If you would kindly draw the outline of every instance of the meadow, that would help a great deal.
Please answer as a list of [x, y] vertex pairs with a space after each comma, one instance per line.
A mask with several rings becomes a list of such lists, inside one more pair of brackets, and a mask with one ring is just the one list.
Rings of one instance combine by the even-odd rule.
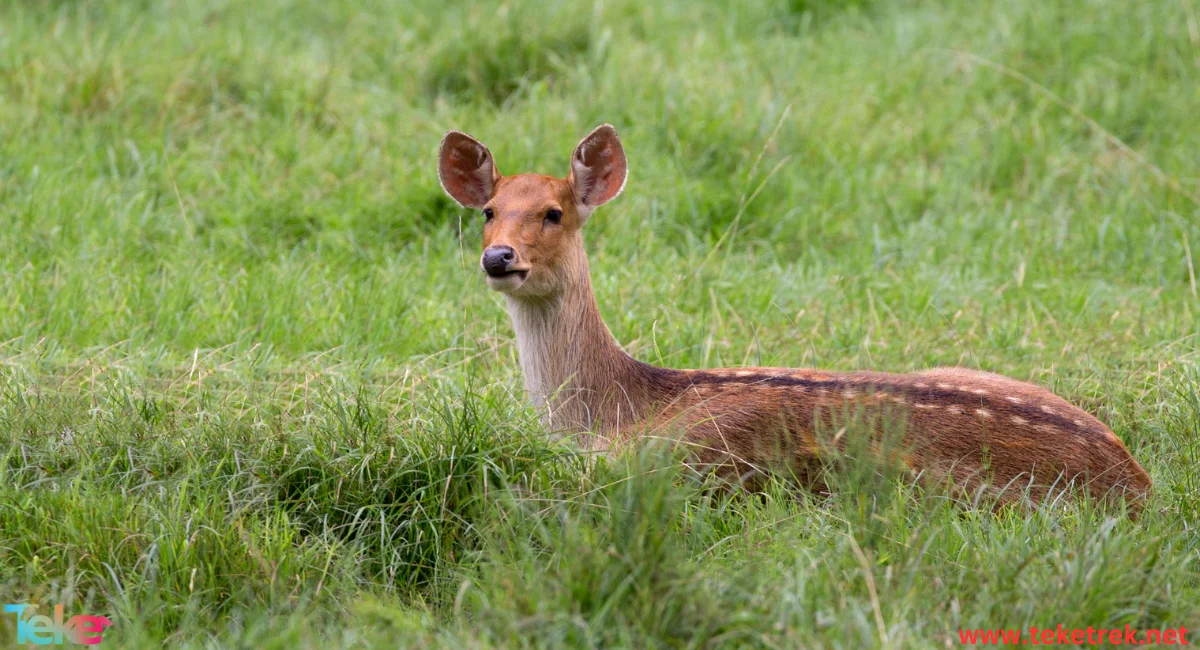
[[[352, 2], [305, 0], [14, 0], [0, 9], [0, 600], [111, 617], [103, 647], [274, 648], [956, 648], [959, 628], [1200, 626], [1200, 5], [1196, 0], [873, 0]], [[482, 216], [456, 206], [437, 186], [435, 156], [443, 132], [458, 127], [489, 145], [502, 172], [567, 173], [570, 150], [595, 124], [615, 124], [631, 160], [625, 193], [590, 219], [586, 236], [597, 300], [612, 332], [640, 360], [679, 367], [768, 365], [900, 371], [957, 364], [1035, 381], [1082, 405], [1110, 425], [1156, 481], [1141, 518], [1071, 501], [1021, 511], [965, 507], [867, 462], [830, 467], [831, 494], [813, 494], [777, 480], [760, 496], [717, 489], [660, 449], [596, 458], [550, 439], [525, 400], [507, 313], [477, 268]], [[0, 644], [15, 641], [15, 616], [3, 615]]]

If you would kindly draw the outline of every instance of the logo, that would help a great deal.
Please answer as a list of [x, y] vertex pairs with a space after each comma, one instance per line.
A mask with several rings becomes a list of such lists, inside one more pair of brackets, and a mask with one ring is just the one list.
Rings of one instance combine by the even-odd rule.
[[114, 624], [107, 617], [91, 615], [76, 615], [64, 622], [64, 607], [60, 604], [54, 607], [54, 616], [36, 615], [27, 617], [22, 616], [27, 609], [36, 609], [36, 606], [25, 604], [5, 604], [4, 613], [15, 613], [17, 622], [17, 644], [50, 645], [61, 645], [66, 642], [88, 645], [95, 645], [101, 643], [103, 629]]

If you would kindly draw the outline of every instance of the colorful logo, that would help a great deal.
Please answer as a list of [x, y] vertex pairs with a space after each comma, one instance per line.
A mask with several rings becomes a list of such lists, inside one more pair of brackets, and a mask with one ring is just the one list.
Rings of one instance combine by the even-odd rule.
[[60, 604], [55, 606], [53, 618], [44, 615], [24, 616], [25, 609], [37, 607], [26, 604], [5, 604], [4, 613], [15, 613], [17, 622], [17, 644], [50, 645], [61, 645], [66, 641], [79, 644], [94, 645], [101, 643], [103, 629], [114, 624], [107, 617], [91, 615], [76, 615], [64, 622], [64, 607]]

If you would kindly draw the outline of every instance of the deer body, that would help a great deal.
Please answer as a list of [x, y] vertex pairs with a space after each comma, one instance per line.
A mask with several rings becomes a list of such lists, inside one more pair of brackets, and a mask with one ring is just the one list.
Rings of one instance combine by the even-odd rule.
[[815, 468], [823, 450], [819, 427], [840, 411], [874, 412], [905, 420], [903, 460], [913, 470], [968, 490], [987, 489], [1006, 502], [1026, 492], [1036, 500], [1072, 480], [1097, 498], [1124, 496], [1137, 508], [1151, 488], [1150, 478], [1111, 430], [1094, 417], [1041, 387], [993, 374], [959, 368], [943, 368], [907, 374], [871, 372], [838, 373], [804, 369], [754, 368], [683, 370], [654, 367], [629, 357], [605, 327], [593, 294], [580, 230], [595, 208], [618, 195], [626, 177], [626, 160], [615, 130], [605, 124], [578, 145], [566, 180], [531, 174], [501, 177], [487, 148], [467, 135], [451, 131], [442, 143], [438, 175], [446, 191], [462, 205], [485, 211], [483, 267], [491, 287], [504, 293], [513, 324], [526, 388], [552, 431], [576, 435], [585, 447], [600, 450], [646, 437], [670, 437], [686, 444], [694, 460], [743, 477], [784, 462], [802, 476]]

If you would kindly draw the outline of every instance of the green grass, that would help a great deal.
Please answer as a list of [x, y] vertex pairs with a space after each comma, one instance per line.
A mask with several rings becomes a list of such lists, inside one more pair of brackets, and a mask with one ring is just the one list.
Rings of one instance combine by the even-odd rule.
[[[806, 1], [493, 3], [262, 1], [12, 1], [0, 9], [0, 599], [113, 617], [104, 647], [756, 647], [771, 648], [958, 647], [959, 627], [1200, 627], [1200, 153], [1200, 7], [1194, 0]], [[962, 509], [874, 467], [835, 473], [833, 497], [774, 484], [760, 497], [713, 489], [657, 450], [599, 460], [548, 440], [523, 399], [510, 326], [500, 299], [485, 289], [476, 265], [481, 218], [446, 199], [435, 181], [435, 152], [444, 130], [460, 127], [489, 144], [503, 172], [566, 173], [570, 148], [598, 122], [615, 123], [631, 158], [625, 194], [590, 220], [587, 236], [597, 297], [612, 331], [638, 359], [688, 368], [748, 364], [904, 370], [951, 364], [987, 369], [1048, 386], [1107, 421], [1154, 477], [1157, 490], [1138, 522], [1076, 503], [1023, 512]], [[15, 639], [15, 620], [4, 616], [0, 639]]]

